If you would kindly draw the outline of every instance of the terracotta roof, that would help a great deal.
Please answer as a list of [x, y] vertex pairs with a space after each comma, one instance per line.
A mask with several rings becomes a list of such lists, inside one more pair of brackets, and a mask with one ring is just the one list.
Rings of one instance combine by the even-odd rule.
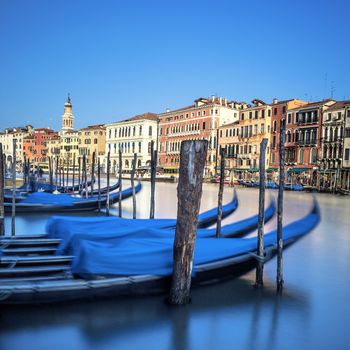
[[339, 101], [334, 104], [327, 109], [327, 111], [329, 111], [341, 109], [345, 108], [346, 106], [350, 106], [350, 100], [345, 100], [343, 101]]
[[311, 102], [302, 106], [292, 109], [291, 109], [288, 111], [303, 110], [307, 109], [321, 106], [329, 102], [335, 101], [332, 99], [326, 99], [324, 100], [315, 102]]
[[122, 122], [128, 121], [141, 120], [145, 119], [148, 120], [152, 120], [157, 121], [158, 119], [158, 115], [154, 113], [148, 112], [143, 114], [142, 114], [134, 116], [134, 117], [122, 120]]
[[97, 124], [95, 125], [90, 125], [84, 128], [80, 129], [81, 130], [96, 129], [101, 128], [99, 129], [103, 129], [105, 128], [104, 124]]

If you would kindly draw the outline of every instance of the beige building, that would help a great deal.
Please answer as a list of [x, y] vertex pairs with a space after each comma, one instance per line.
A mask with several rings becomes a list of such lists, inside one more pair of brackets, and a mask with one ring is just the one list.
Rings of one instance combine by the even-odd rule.
[[260, 146], [261, 141], [265, 138], [268, 140], [266, 154], [266, 169], [269, 165], [270, 143], [271, 113], [271, 106], [260, 100], [256, 99], [252, 101], [252, 105], [248, 105], [240, 111], [240, 118], [239, 123], [240, 129], [238, 139], [239, 139], [237, 157], [237, 171], [245, 170], [249, 172], [256, 172], [259, 166]]
[[132, 168], [132, 162], [134, 153], [137, 153], [137, 167], [139, 170], [150, 165], [151, 155], [150, 149], [151, 147], [151, 141], [154, 141], [156, 146], [157, 136], [157, 115], [153, 113], [144, 113], [144, 114], [110, 124], [106, 124], [106, 156], [109, 150], [110, 152], [111, 166], [111, 172], [116, 172], [119, 164], [119, 149], [122, 153], [123, 171], [130, 172]]
[[[92, 165], [92, 156], [95, 151], [95, 156], [100, 159], [101, 167], [104, 163], [105, 158], [106, 142], [106, 126], [99, 124], [101, 125], [93, 125], [79, 130], [79, 156], [87, 155], [87, 163]], [[96, 163], [98, 158], [95, 158]]]

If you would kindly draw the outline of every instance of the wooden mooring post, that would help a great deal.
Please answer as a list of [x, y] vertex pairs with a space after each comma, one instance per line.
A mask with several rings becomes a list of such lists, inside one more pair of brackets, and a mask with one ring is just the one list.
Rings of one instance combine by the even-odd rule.
[[155, 189], [156, 171], [156, 167], [154, 149], [154, 142], [152, 139], [151, 144], [151, 187], [151, 191], [150, 210], [150, 219], [154, 219], [155, 205]]
[[78, 193], [81, 193], [81, 157], [78, 157]]
[[92, 155], [91, 174], [91, 184], [90, 189], [91, 187], [91, 196], [92, 198], [94, 189], [95, 173], [95, 153], [94, 151]]
[[277, 216], [277, 291], [281, 292], [283, 288], [283, 262], [282, 258], [283, 250], [283, 238], [282, 234], [283, 230], [283, 201], [285, 178], [284, 162], [285, 156], [284, 152], [285, 134], [285, 129], [281, 127], [280, 131], [279, 154], [279, 186], [278, 193]]
[[110, 151], [108, 151], [107, 158], [107, 170], [106, 168], [107, 174], [107, 190], [106, 207], [106, 216], [109, 216], [110, 204], [110, 190], [109, 192], [110, 186]]
[[133, 219], [136, 219], [136, 201], [135, 184], [135, 175], [137, 159], [137, 153], [134, 153], [134, 156], [132, 164], [131, 181], [132, 190], [133, 208]]
[[4, 166], [3, 147], [1, 142], [0, 145], [0, 236], [4, 236], [5, 232], [5, 220], [4, 201], [4, 197], [5, 171]]
[[16, 143], [17, 139], [13, 139], [13, 153], [12, 172], [12, 178], [13, 182], [12, 191], [12, 203], [11, 232], [11, 236], [15, 236], [16, 227], [15, 224], [16, 204], [16, 150], [17, 146]]
[[75, 152], [73, 155], [73, 167], [72, 182], [72, 189], [74, 193], [75, 179], [75, 171], [76, 161]]
[[84, 186], [85, 197], [88, 198], [88, 192], [87, 169], [87, 161], [86, 154], [84, 154], [83, 157], [83, 166]]
[[180, 158], [179, 181], [177, 189], [178, 201], [177, 220], [174, 244], [174, 256], [172, 282], [169, 297], [169, 303], [179, 305], [188, 303], [190, 300], [190, 291], [194, 249], [200, 205], [201, 201], [203, 176], [208, 144], [208, 140], [189, 140], [181, 142]]
[[100, 182], [101, 176], [100, 159], [99, 157], [97, 158], [98, 162], [98, 167], [97, 171], [98, 183], [98, 211], [100, 214], [101, 208], [101, 180]]
[[58, 182], [58, 156], [56, 156], [55, 167], [55, 178], [56, 190], [57, 192]]
[[257, 257], [256, 280], [255, 287], [263, 287], [263, 280], [264, 258], [264, 221], [265, 199], [265, 167], [266, 151], [268, 139], [264, 138], [260, 144], [259, 170], [259, 203], [258, 226], [258, 232], [257, 253]]
[[119, 190], [118, 205], [119, 217], [122, 217], [122, 152], [120, 148], [118, 153], [119, 159]]
[[68, 194], [69, 190], [69, 166], [70, 160], [69, 162], [69, 158], [67, 155], [66, 166], [66, 191]]
[[217, 219], [216, 234], [216, 238], [220, 237], [221, 230], [222, 210], [222, 206], [223, 192], [224, 186], [225, 166], [225, 154], [224, 149], [220, 149], [220, 154], [221, 158], [220, 163], [220, 179], [218, 197], [218, 208]]

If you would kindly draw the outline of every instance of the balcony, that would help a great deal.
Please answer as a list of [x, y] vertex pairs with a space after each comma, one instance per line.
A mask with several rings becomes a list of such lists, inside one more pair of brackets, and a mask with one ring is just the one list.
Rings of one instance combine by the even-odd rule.
[[315, 146], [317, 145], [317, 141], [316, 139], [313, 139], [309, 140], [300, 140], [296, 143], [300, 146]]
[[199, 135], [201, 132], [201, 130], [191, 130], [193, 131], [188, 131], [172, 133], [170, 132], [166, 135], [169, 137], [180, 137], [192, 135]]

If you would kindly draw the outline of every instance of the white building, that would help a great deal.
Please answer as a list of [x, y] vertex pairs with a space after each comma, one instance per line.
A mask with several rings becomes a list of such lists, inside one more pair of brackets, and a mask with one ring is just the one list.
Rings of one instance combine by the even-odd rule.
[[119, 148], [122, 152], [122, 161], [123, 171], [130, 172], [132, 168], [132, 164], [134, 153], [137, 153], [137, 169], [150, 165], [151, 155], [150, 149], [151, 147], [151, 141], [153, 140], [156, 148], [157, 136], [157, 115], [152, 113], [145, 113], [125, 120], [106, 125], [106, 157], [109, 150], [110, 152], [111, 168], [111, 172], [117, 172], [119, 161]]
[[4, 132], [0, 134], [0, 141], [3, 146], [3, 151], [6, 156], [6, 165], [7, 167], [11, 166], [13, 157], [13, 140], [16, 139], [16, 162], [17, 166], [21, 166], [24, 160], [23, 143], [23, 139], [28, 136], [33, 134], [35, 129], [30, 125], [23, 127], [7, 128]]

